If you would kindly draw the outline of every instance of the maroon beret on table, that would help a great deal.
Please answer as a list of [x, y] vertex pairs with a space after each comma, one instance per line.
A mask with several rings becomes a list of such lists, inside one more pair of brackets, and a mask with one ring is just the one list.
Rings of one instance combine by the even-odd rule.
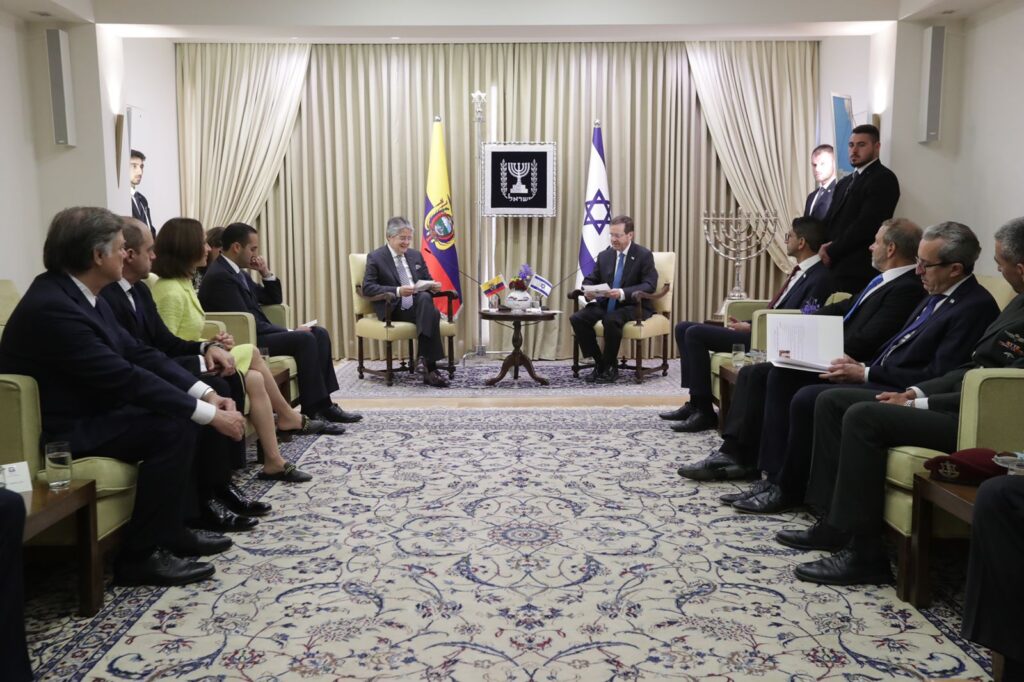
[[934, 457], [927, 461], [924, 466], [930, 473], [931, 479], [966, 485], [978, 485], [986, 479], [1005, 474], [1007, 470], [995, 463], [993, 459], [998, 453], [992, 449], [984, 448], [972, 448], [959, 451], [951, 454]]

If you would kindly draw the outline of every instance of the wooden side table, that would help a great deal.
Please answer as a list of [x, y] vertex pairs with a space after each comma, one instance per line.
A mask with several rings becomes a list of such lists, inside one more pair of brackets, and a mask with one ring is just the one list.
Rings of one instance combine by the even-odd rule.
[[513, 378], [518, 379], [520, 367], [523, 367], [534, 381], [543, 385], [549, 385], [549, 380], [536, 374], [531, 360], [522, 350], [523, 340], [522, 327], [524, 323], [536, 323], [555, 319], [556, 311], [541, 311], [537, 312], [480, 310], [481, 319], [508, 324], [511, 323], [513, 330], [513, 350], [505, 359], [498, 375], [485, 381], [486, 385], [493, 386], [505, 377], [509, 369], [513, 369]]
[[719, 391], [720, 395], [719, 404], [719, 421], [718, 428], [720, 434], [724, 427], [726, 416], [731, 406], [731, 397], [737, 381], [739, 371], [730, 361], [724, 363], [719, 366]]
[[26, 517], [23, 541], [29, 540], [60, 521], [74, 515], [76, 526], [76, 550], [78, 561], [79, 583], [79, 614], [83, 616], [94, 616], [103, 604], [103, 577], [101, 559], [97, 539], [96, 492], [95, 480], [73, 480], [68, 488], [60, 491], [51, 491], [46, 483], [35, 482], [31, 493], [21, 493], [26, 500], [28, 512]]
[[929, 567], [930, 548], [932, 537], [932, 519], [934, 507], [938, 507], [968, 524], [972, 523], [977, 487], [943, 482], [932, 479], [923, 474], [917, 473], [914, 478], [913, 493], [913, 512], [911, 542], [911, 569], [913, 577], [910, 598], [911, 603], [918, 608], [929, 606], [931, 597], [930, 590]]

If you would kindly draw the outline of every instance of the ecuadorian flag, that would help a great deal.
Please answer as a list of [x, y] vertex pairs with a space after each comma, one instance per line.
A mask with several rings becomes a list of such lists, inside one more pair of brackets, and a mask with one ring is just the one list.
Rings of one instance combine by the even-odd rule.
[[[459, 273], [459, 265], [450, 195], [450, 188], [441, 120], [438, 116], [433, 123], [426, 189], [422, 242], [421, 251], [432, 276], [441, 283], [443, 290], [455, 291], [459, 298], [452, 304], [456, 317], [460, 311], [462, 294]], [[434, 303], [443, 314], [447, 312], [446, 299], [438, 298]]]

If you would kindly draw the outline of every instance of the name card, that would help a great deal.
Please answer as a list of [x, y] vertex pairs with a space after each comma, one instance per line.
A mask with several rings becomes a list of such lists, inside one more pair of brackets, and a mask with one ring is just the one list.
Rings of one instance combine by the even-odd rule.
[[1, 465], [3, 472], [3, 476], [7, 489], [16, 492], [32, 492], [33, 486], [27, 461]]

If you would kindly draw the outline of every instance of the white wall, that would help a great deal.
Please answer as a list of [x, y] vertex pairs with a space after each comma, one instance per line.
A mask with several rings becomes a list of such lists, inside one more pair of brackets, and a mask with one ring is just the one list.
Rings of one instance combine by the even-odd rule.
[[978, 232], [984, 247], [982, 270], [990, 274], [996, 273], [991, 261], [991, 239], [996, 229], [1010, 218], [1024, 216], [1024, 131], [1022, 125], [1024, 106], [1024, 90], [1020, 86], [1024, 64], [1024, 3], [1018, 1], [1000, 3], [972, 17], [965, 27], [963, 100], [965, 109], [960, 130], [960, 163], [953, 177], [956, 213]]
[[831, 95], [836, 94], [852, 96], [855, 120], [858, 124], [870, 122], [871, 104], [869, 81], [869, 66], [871, 42], [869, 36], [844, 36], [821, 38], [819, 53], [819, 126], [817, 142], [836, 145], [840, 154], [845, 154], [847, 140], [835, 141]]
[[144, 176], [139, 188], [150, 204], [154, 224], [158, 227], [167, 220], [180, 215], [181, 209], [179, 178], [175, 51], [174, 43], [166, 39], [127, 39], [123, 41], [124, 71], [123, 98], [125, 105], [142, 108], [143, 114], [142, 129], [133, 131], [132, 145], [145, 153], [147, 158]]
[[19, 290], [23, 293], [33, 277], [42, 270], [42, 247], [46, 224], [40, 213], [40, 200], [33, 144], [32, 124], [34, 116], [30, 103], [27, 27], [22, 21], [0, 10], [0, 135], [0, 204], [3, 208], [3, 216], [0, 222], [0, 278], [14, 280]]

